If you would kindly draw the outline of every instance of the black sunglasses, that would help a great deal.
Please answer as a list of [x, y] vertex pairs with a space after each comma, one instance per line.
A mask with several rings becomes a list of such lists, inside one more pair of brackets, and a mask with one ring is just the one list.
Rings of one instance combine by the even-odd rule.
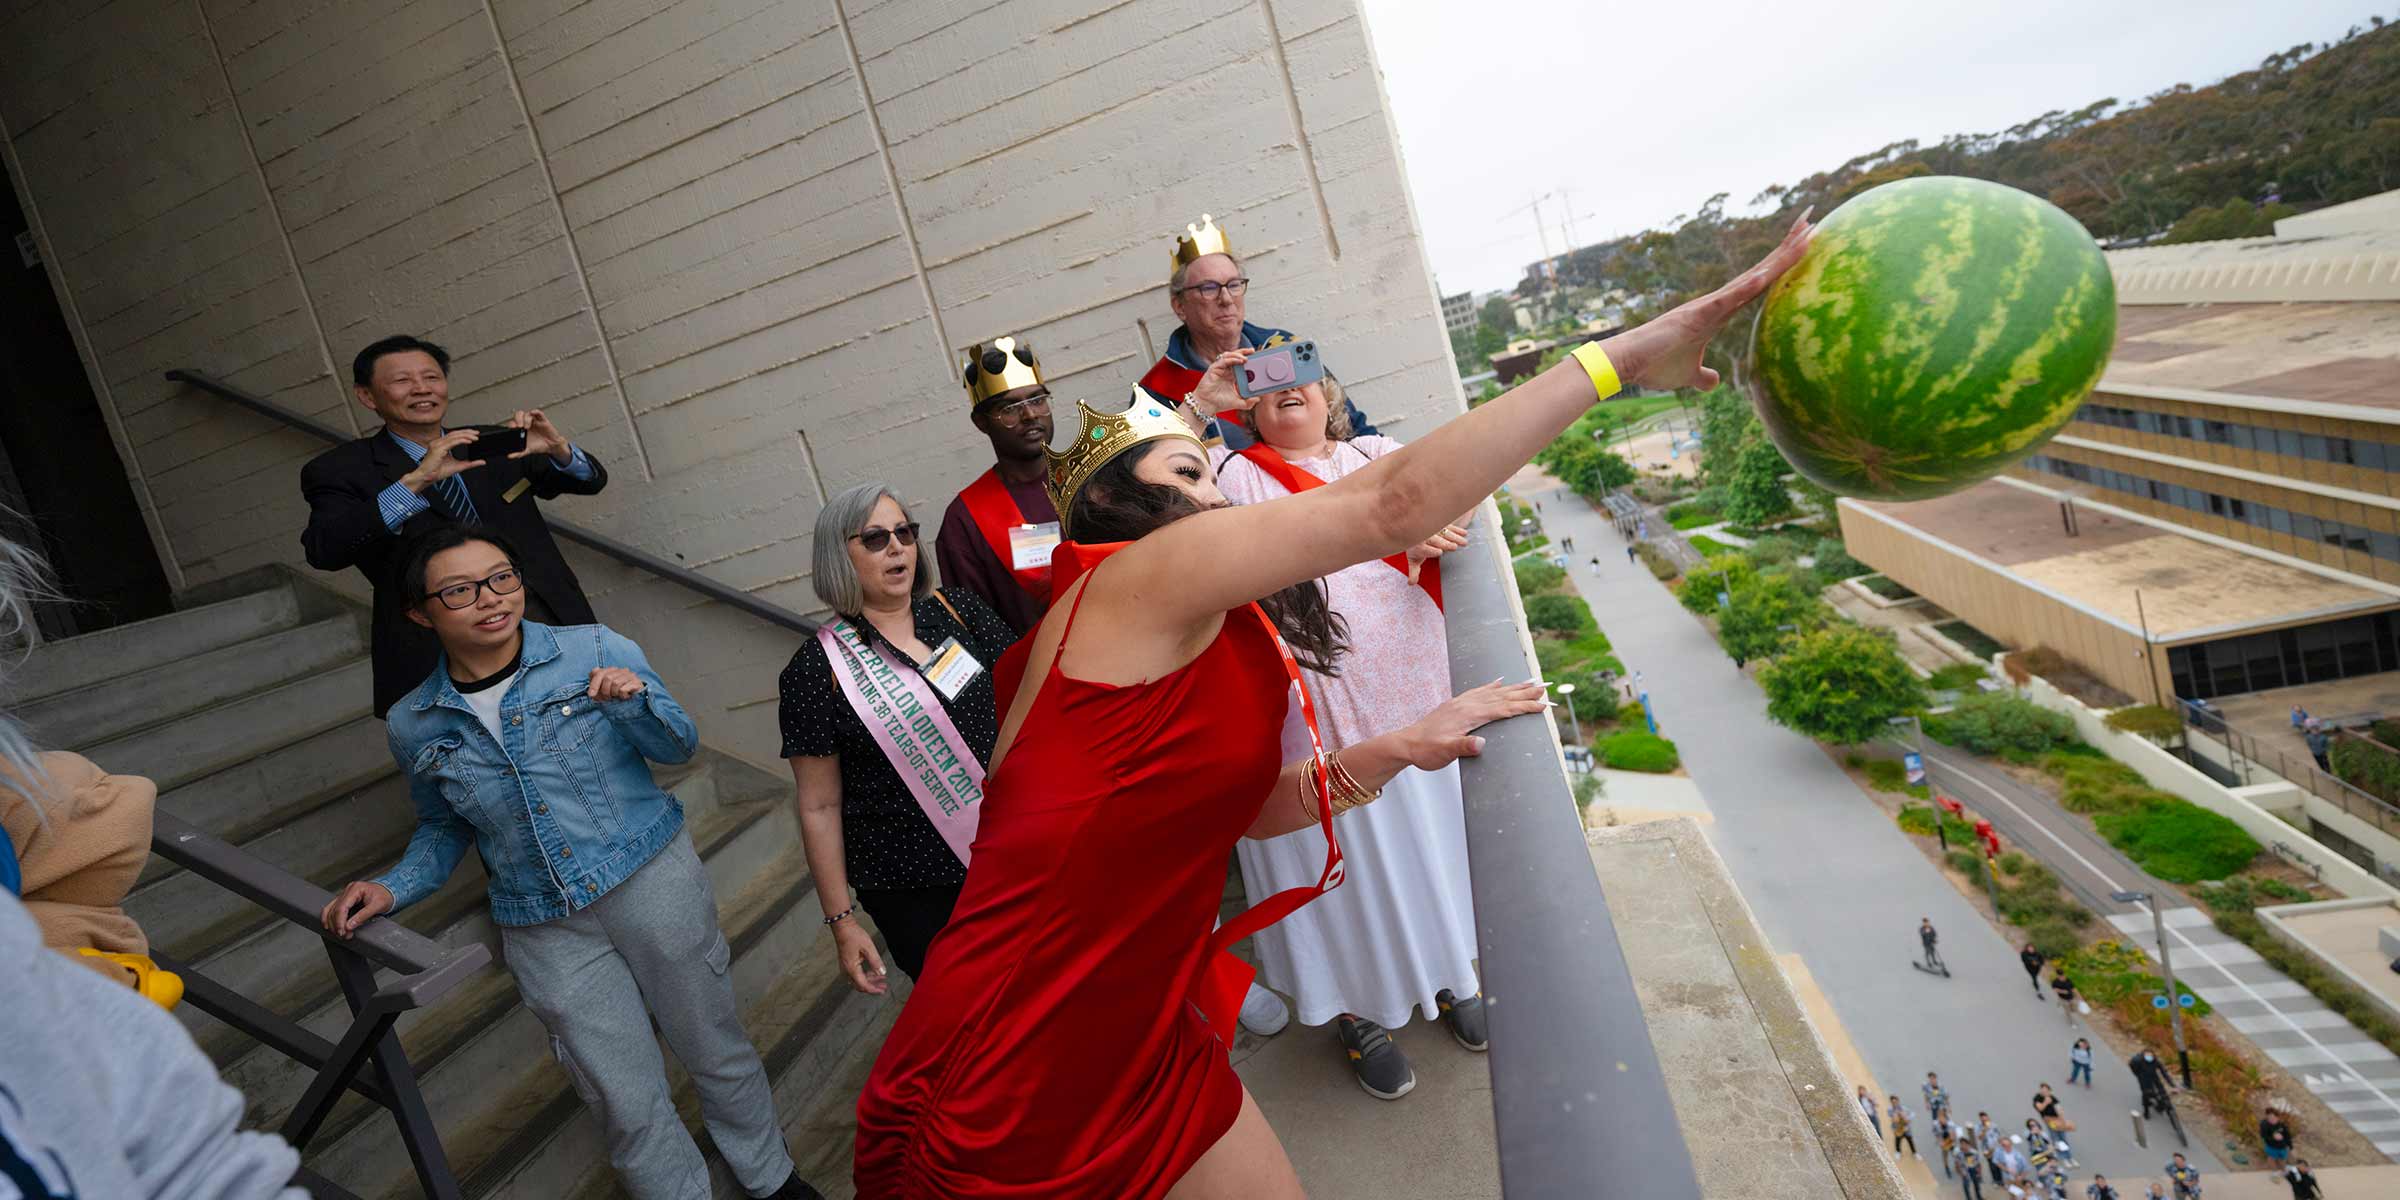
[[513, 566], [480, 580], [449, 585], [429, 594], [429, 598], [438, 598], [445, 607], [454, 610], [466, 609], [476, 603], [481, 591], [487, 588], [496, 595], [513, 594], [523, 587], [522, 575]]
[[870, 553], [878, 553], [884, 550], [896, 536], [902, 547], [911, 547], [917, 544], [920, 526], [917, 522], [910, 522], [891, 529], [876, 527], [849, 536], [861, 543], [863, 549]]

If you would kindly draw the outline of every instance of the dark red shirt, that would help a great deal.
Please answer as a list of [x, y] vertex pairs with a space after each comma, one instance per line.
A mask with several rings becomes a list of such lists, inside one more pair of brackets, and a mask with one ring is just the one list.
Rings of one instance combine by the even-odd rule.
[[[1008, 564], [983, 536], [962, 498], [955, 498], [945, 512], [935, 550], [940, 582], [945, 586], [970, 590], [983, 600], [1021, 636], [1030, 631], [1046, 613], [1046, 603], [1025, 591], [1017, 582]], [[1003, 479], [1002, 483], [1028, 522], [1043, 523], [1059, 520], [1053, 503], [1042, 482], [1011, 483]]]

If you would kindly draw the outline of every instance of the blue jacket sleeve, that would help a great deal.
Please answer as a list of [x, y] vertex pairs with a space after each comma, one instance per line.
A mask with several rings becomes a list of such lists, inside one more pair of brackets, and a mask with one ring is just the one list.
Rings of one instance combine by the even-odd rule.
[[646, 760], [675, 765], [690, 760], [698, 750], [696, 725], [657, 676], [638, 645], [613, 630], [599, 628], [601, 666], [630, 669], [645, 683], [644, 691], [624, 699], [602, 702], [602, 711]]
[[445, 884], [475, 837], [475, 828], [444, 799], [434, 781], [416, 772], [412, 759], [396, 731], [389, 735], [394, 758], [408, 779], [412, 804], [417, 814], [417, 824], [399, 862], [387, 872], [370, 880], [392, 892], [394, 912], [427, 898]]

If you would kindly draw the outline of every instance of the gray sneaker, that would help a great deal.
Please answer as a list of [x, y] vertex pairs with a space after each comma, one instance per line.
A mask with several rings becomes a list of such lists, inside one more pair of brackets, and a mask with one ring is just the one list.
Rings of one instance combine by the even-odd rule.
[[1378, 1099], [1396, 1100], [1411, 1092], [1416, 1082], [1412, 1067], [1387, 1030], [1372, 1021], [1345, 1014], [1335, 1020], [1336, 1031], [1362, 1089]]
[[1474, 1052], [1486, 1052], [1489, 1046], [1488, 1018], [1483, 997], [1478, 993], [1461, 1001], [1449, 988], [1437, 992], [1436, 1000], [1444, 1021], [1456, 1041], [1463, 1047]]

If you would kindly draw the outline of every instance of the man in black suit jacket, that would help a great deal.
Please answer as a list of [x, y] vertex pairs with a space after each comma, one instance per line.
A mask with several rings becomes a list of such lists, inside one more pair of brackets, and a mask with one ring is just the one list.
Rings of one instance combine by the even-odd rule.
[[594, 613], [534, 502], [566, 494], [597, 494], [608, 482], [600, 461], [573, 445], [540, 410], [517, 411], [505, 425], [526, 431], [524, 450], [487, 461], [460, 459], [457, 452], [480, 436], [475, 429], [443, 429], [448, 402], [448, 353], [437, 345], [404, 335], [382, 339], [359, 352], [352, 365], [356, 398], [383, 422], [383, 430], [326, 451], [303, 468], [302, 487], [311, 512], [302, 540], [306, 561], [322, 571], [357, 567], [374, 588], [372, 643], [374, 712], [379, 717], [432, 672], [440, 650], [431, 632], [407, 618], [406, 609], [421, 598], [393, 580], [405, 541], [430, 526], [449, 521], [486, 525], [505, 533], [520, 550], [528, 618], [551, 624], [596, 624]]

